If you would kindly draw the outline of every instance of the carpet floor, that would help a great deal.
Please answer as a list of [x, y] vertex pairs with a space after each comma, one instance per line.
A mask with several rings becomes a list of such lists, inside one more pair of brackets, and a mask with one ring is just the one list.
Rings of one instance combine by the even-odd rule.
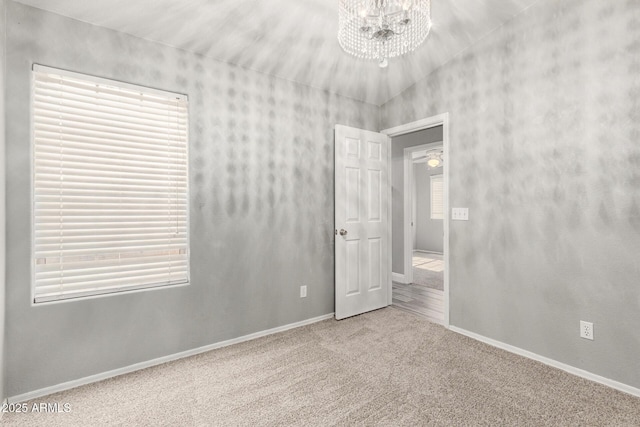
[[111, 425], [206, 426], [371, 425], [444, 426], [506, 425], [515, 426], [630, 426], [640, 424], [640, 399], [462, 336], [405, 311], [390, 307], [341, 321], [329, 320], [194, 356], [37, 399], [34, 403], [47, 402], [69, 403], [71, 411], [67, 413], [5, 413], [1, 423], [8, 426], [88, 426]]

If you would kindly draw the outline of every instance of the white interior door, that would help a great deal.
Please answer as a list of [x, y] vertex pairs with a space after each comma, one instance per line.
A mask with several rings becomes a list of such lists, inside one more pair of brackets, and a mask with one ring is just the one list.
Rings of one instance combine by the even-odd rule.
[[389, 302], [390, 278], [390, 196], [389, 153], [390, 139], [387, 135], [339, 125], [335, 127], [335, 266], [336, 270], [335, 289], [335, 318], [341, 319], [387, 306]]

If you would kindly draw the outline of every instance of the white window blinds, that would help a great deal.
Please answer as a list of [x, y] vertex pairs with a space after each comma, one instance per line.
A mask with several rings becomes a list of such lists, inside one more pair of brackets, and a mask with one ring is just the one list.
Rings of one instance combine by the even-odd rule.
[[444, 202], [443, 179], [443, 175], [431, 175], [430, 178], [431, 202], [431, 219], [443, 219], [444, 215]]
[[34, 302], [41, 302], [189, 282], [188, 227], [188, 116], [186, 96], [34, 65], [33, 76], [33, 242]]

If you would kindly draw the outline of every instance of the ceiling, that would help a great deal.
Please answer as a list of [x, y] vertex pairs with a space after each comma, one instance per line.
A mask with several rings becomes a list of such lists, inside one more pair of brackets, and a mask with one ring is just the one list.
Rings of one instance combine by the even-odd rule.
[[22, 3], [89, 23], [165, 44], [254, 70], [378, 105], [382, 104], [430, 73], [538, 0], [432, 0], [432, 30], [425, 43], [414, 52], [399, 58], [391, 58], [386, 69], [378, 68], [376, 60], [359, 60], [343, 52], [337, 42], [337, 18], [338, 0], [42, 0], [16, 0]]

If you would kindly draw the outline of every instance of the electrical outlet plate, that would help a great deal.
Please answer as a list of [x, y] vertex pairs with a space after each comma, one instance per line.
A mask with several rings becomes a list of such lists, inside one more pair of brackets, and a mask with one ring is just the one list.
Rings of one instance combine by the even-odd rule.
[[580, 337], [583, 338], [591, 340], [595, 339], [594, 338], [593, 327], [593, 323], [584, 321], [580, 321]]
[[304, 298], [307, 297], [307, 286], [305, 285], [301, 286], [300, 287], [300, 298]]

